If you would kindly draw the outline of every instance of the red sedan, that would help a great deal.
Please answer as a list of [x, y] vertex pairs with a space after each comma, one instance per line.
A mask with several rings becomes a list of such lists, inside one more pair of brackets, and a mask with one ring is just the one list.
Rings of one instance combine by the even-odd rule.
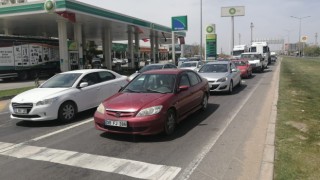
[[168, 135], [173, 133], [177, 124], [182, 120], [192, 113], [200, 109], [205, 110], [207, 107], [209, 95], [209, 89], [207, 80], [202, 78], [195, 72], [191, 70], [181, 69], [168, 69], [164, 70], [152, 70], [141, 74], [132, 81], [118, 93], [105, 100], [100, 104], [95, 113], [94, 116], [95, 125], [96, 129], [112, 133], [135, 134], [148, 135], [163, 132]]
[[248, 60], [244, 60], [240, 59], [242, 60], [232, 60], [240, 71], [241, 71], [241, 77], [244, 78], [248, 78], [252, 76], [252, 68], [249, 63]]

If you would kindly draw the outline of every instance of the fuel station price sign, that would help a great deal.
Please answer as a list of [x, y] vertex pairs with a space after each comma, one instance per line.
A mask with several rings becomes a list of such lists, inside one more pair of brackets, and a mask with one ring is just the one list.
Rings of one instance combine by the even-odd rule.
[[206, 59], [211, 58], [217, 58], [217, 35], [215, 34], [206, 34]]

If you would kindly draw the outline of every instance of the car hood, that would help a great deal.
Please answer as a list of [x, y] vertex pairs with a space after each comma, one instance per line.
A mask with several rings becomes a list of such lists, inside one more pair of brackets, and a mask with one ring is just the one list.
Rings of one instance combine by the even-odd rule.
[[12, 102], [17, 102], [21, 103], [26, 102], [35, 102], [33, 103], [49, 98], [53, 98], [59, 96], [61, 92], [70, 89], [68, 88], [36, 88], [29, 90], [15, 96], [12, 100]]
[[185, 69], [194, 70], [198, 67], [180, 67], [180, 69]]
[[227, 77], [229, 73], [227, 72], [225, 73], [199, 73], [202, 77], [207, 79], [209, 81], [215, 81], [221, 78], [226, 77]]
[[[119, 93], [105, 100], [103, 103], [106, 109], [111, 109], [117, 111], [126, 111], [135, 112], [160, 99], [170, 96], [170, 94], [152, 93]], [[158, 105], [160, 104], [156, 104], [154, 105]]]

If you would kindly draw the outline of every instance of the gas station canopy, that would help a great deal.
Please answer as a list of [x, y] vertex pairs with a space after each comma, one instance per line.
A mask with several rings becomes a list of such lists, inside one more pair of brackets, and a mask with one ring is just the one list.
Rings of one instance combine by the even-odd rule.
[[[81, 24], [83, 37], [89, 40], [93, 40], [97, 42], [101, 41], [101, 36], [103, 32], [103, 28], [107, 27], [111, 29], [112, 40], [115, 41], [128, 40], [127, 27], [130, 25], [134, 26], [139, 33], [140, 40], [150, 38], [150, 30], [160, 33], [159, 38], [162, 43], [161, 39], [171, 39], [171, 28], [147, 21], [97, 7], [76, 1], [72, 0], [58, 0], [53, 2], [55, 6], [49, 10], [45, 8], [46, 1], [26, 2], [7, 5], [0, 5], [0, 34], [28, 36], [54, 37], [58, 37], [58, 26], [57, 21], [62, 18], [68, 21], [67, 26], [67, 35], [68, 39], [73, 39], [73, 24], [77, 23]], [[176, 35], [179, 36], [185, 36], [184, 32]]]

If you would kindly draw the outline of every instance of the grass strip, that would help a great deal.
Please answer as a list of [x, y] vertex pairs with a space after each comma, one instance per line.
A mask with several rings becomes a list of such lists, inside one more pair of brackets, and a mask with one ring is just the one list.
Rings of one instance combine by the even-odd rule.
[[4, 90], [0, 90], [0, 100], [2, 99], [6, 99], [14, 96], [18, 94], [33, 88], [36, 88], [33, 86], [29, 87], [27, 87], [14, 89]]
[[299, 179], [320, 179], [320, 173], [319, 169], [320, 165], [320, 72], [320, 59], [305, 59], [284, 57], [282, 62], [281, 69], [279, 89], [278, 110], [276, 129], [276, 147], [274, 179], [278, 180]]

